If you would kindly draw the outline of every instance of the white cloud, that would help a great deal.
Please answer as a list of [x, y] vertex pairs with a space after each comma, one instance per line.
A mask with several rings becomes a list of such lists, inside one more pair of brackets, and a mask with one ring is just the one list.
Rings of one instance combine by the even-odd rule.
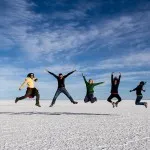
[[35, 14], [30, 8], [35, 4], [22, 0], [16, 0], [12, 2], [8, 2], [8, 0], [6, 0], [6, 9], [1, 16], [0, 24], [4, 24], [2, 30], [0, 30], [1, 36], [0, 38], [2, 42], [1, 47], [9, 48], [16, 45], [29, 54], [29, 58], [32, 51], [33, 60], [37, 60], [46, 56], [45, 60], [49, 61], [51, 62], [55, 60], [55, 57], [59, 59], [59, 52], [65, 53], [66, 58], [68, 58], [77, 54], [81, 54], [82, 52], [92, 48], [92, 46], [96, 46], [100, 48], [105, 47], [110, 49], [119, 44], [123, 44], [129, 40], [135, 43], [142, 43], [142, 39], [149, 36], [149, 32], [146, 30], [149, 25], [149, 12], [145, 12], [145, 19], [143, 16], [142, 21], [138, 21], [137, 15], [140, 16], [140, 13], [136, 13], [131, 16], [128, 15], [118, 16], [115, 18], [97, 21], [98, 22], [94, 25], [89, 24], [87, 27], [83, 26], [76, 26], [79, 22], [76, 17], [80, 16], [83, 20], [87, 14], [87, 10], [93, 9], [95, 7], [101, 4], [93, 3], [87, 4], [82, 5], [83, 3], [74, 7], [78, 9], [72, 9], [64, 15], [64, 13], [58, 11], [59, 16], [63, 18], [69, 18], [67, 19], [76, 18], [74, 22], [65, 23], [61, 25], [56, 24], [52, 26], [53, 19], [51, 19], [57, 15], [52, 13], [49, 22], [45, 23], [47, 27], [45, 29], [41, 24], [41, 32], [39, 28], [38, 32], [33, 24], [37, 24], [45, 17], [40, 14]]
[[88, 65], [90, 67], [83, 68], [83, 71], [98, 70], [102, 69], [104, 70], [108, 70], [108, 69], [113, 71], [113, 69], [122, 69], [120, 70], [124, 69], [136, 67], [141, 67], [146, 66], [146, 67], [150, 66], [150, 61], [149, 63], [150, 57], [150, 53], [147, 49], [147, 51], [143, 51], [136, 53], [132, 53], [128, 55], [124, 56], [122, 56], [115, 58], [112, 59], [112, 58], [104, 60], [104, 61], [97, 62], [96, 65], [92, 66]]

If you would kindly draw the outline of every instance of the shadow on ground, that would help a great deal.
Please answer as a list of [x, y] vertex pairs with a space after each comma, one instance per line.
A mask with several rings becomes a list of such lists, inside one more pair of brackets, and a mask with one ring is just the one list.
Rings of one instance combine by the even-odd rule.
[[106, 114], [92, 113], [80, 113], [66, 112], [0, 112], [0, 115], [77, 115], [92, 116], [118, 116], [118, 114]]

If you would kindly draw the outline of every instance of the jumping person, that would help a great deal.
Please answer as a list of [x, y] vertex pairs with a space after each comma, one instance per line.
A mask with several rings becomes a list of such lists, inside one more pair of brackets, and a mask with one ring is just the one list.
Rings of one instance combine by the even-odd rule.
[[147, 102], [140, 102], [142, 99], [143, 98], [142, 91], [145, 92], [145, 90], [143, 90], [143, 86], [147, 83], [143, 81], [139, 82], [141, 83], [134, 89], [129, 91], [131, 92], [136, 91], [137, 99], [136, 97], [135, 105], [143, 105], [147, 108], [148, 105]]
[[58, 76], [51, 72], [47, 70], [46, 70], [48, 73], [52, 75], [57, 79], [58, 83], [58, 87], [53, 99], [51, 105], [48, 107], [52, 107], [55, 103], [56, 100], [60, 93], [64, 93], [70, 100], [73, 104], [77, 104], [79, 102], [74, 101], [70, 94], [68, 92], [65, 87], [65, 79], [70, 75], [76, 71], [76, 70], [73, 71], [65, 75], [64, 76], [61, 72]]
[[[121, 102], [121, 98], [118, 93], [118, 89], [120, 82], [121, 77], [121, 73], [120, 72], [119, 78], [115, 77], [113, 77], [113, 72], [111, 75], [111, 94], [108, 98], [107, 101], [111, 103], [113, 105], [113, 109], [116, 105], [117, 108], [119, 102]], [[116, 102], [112, 102], [112, 98], [114, 98], [115, 97], [119, 100]]]
[[87, 92], [85, 97], [84, 100], [85, 103], [89, 102], [93, 103], [97, 101], [97, 99], [98, 98], [94, 97], [94, 87], [98, 85], [102, 84], [105, 82], [93, 83], [95, 82], [91, 79], [90, 78], [88, 82], [83, 74], [82, 74], [84, 81], [86, 85]]
[[35, 95], [36, 97], [36, 104], [35, 105], [39, 107], [41, 107], [39, 103], [39, 100], [40, 96], [38, 91], [35, 87], [34, 84], [34, 80], [36, 82], [38, 79], [34, 77], [34, 74], [33, 73], [29, 73], [27, 76], [27, 77], [23, 83], [20, 87], [19, 90], [21, 90], [26, 84], [28, 86], [26, 92], [26, 94], [25, 95], [21, 97], [17, 97], [15, 101], [16, 104], [19, 100], [22, 100], [28, 97], [30, 98], [34, 98]]

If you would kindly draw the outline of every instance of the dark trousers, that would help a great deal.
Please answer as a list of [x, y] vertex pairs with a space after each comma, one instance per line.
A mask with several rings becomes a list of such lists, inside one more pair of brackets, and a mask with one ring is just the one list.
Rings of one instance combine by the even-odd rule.
[[85, 104], [86, 103], [88, 102], [95, 103], [93, 102], [97, 101], [97, 98], [93, 96], [95, 95], [92, 93], [88, 94], [87, 94], [84, 99]]
[[138, 95], [135, 102], [135, 105], [144, 105], [146, 103], [143, 102], [139, 102], [142, 100], [143, 96], [142, 95]]
[[119, 94], [112, 94], [108, 97], [107, 101], [111, 103], [112, 103], [112, 98], [116, 97], [118, 99], [117, 103], [121, 102], [121, 96], [120, 98]]
[[60, 93], [64, 93], [69, 99], [73, 104], [75, 102], [71, 96], [68, 92], [65, 87], [61, 87], [63, 88], [58, 88], [56, 92], [52, 101], [51, 105], [54, 105], [57, 98], [60, 94]]
[[39, 104], [39, 100], [40, 96], [38, 90], [35, 88], [27, 88], [26, 93], [24, 96], [20, 97], [18, 97], [18, 100], [22, 100], [28, 97], [34, 98], [32, 97], [36, 96], [36, 104]]

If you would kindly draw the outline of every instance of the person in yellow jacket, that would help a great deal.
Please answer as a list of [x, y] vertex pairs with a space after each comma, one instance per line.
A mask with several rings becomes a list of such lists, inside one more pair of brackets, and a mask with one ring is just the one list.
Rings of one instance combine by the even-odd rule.
[[34, 98], [35, 95], [36, 97], [36, 104], [35, 105], [39, 107], [41, 107], [39, 103], [39, 100], [40, 96], [38, 90], [35, 88], [34, 83], [35, 82], [39, 79], [35, 78], [33, 73], [29, 73], [27, 76], [27, 77], [20, 87], [19, 90], [21, 90], [26, 84], [27, 86], [26, 94], [24, 96], [18, 97], [16, 98], [15, 103], [16, 103], [20, 100], [22, 100], [28, 97], [30, 98]]

